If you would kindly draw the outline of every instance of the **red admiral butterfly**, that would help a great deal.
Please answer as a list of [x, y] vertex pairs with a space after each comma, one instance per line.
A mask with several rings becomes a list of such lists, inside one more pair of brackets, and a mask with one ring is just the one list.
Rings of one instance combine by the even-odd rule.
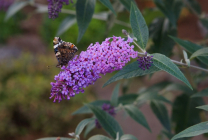
[[74, 55], [78, 50], [78, 49], [73, 43], [62, 41], [60, 37], [55, 37], [53, 41], [55, 55], [58, 61], [58, 65], [57, 63], [56, 67], [61, 67], [68, 64], [69, 61], [73, 59]]

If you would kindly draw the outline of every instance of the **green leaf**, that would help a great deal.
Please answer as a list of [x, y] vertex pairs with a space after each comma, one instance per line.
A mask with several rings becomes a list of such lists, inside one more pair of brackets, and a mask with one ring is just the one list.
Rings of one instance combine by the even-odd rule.
[[159, 102], [153, 101], [151, 101], [150, 105], [152, 110], [157, 117], [161, 123], [169, 132], [171, 131], [170, 122], [167, 110], [164, 104]]
[[149, 28], [150, 32], [150, 38], [152, 38], [153, 44], [151, 45], [151, 49], [147, 52], [152, 53], [161, 53], [167, 56], [170, 56], [172, 54], [172, 50], [175, 44], [175, 43], [169, 36], [169, 35], [176, 36], [177, 34], [177, 29], [175, 28], [173, 28], [173, 26], [167, 19], [161, 18], [157, 18], [150, 24]]
[[159, 96], [157, 92], [153, 92], [149, 91], [150, 92], [145, 92], [140, 95], [137, 99], [138, 102], [155, 101], [161, 101], [166, 103], [173, 104], [171, 102], [164, 97], [160, 95]]
[[150, 68], [150, 69], [145, 70], [145, 71], [140, 68], [139, 67], [138, 62], [134, 62], [130, 64], [125, 67], [117, 73], [106, 82], [103, 86], [104, 87], [108, 85], [113, 82], [117, 81], [121, 79], [126, 79], [134, 77], [141, 76], [152, 73], [159, 71], [161, 69], [159, 69], [153, 65]]
[[198, 106], [204, 105], [203, 99], [199, 97], [197, 98], [190, 98], [190, 95], [185, 93], [176, 98], [173, 104], [172, 115], [172, 121], [175, 125], [175, 132], [177, 133], [193, 125], [201, 122], [200, 115], [200, 114], [202, 110], [196, 109], [197, 105]]
[[164, 55], [155, 53], [156, 54], [152, 54], [153, 56], [153, 64], [160, 69], [165, 71], [175, 77], [182, 81], [192, 89], [192, 88], [190, 84], [184, 75], [180, 70], [169, 58]]
[[148, 41], [149, 35], [149, 33], [148, 28], [144, 19], [140, 11], [136, 5], [132, 2], [131, 4], [130, 17], [130, 21], [132, 29], [134, 36], [135, 37], [137, 38], [137, 41], [136, 41], [141, 48], [144, 49], [145, 49]]
[[120, 139], [121, 140], [138, 140], [135, 136], [128, 134], [123, 135]]
[[84, 134], [84, 138], [86, 138], [86, 137], [91, 130], [95, 128], [95, 123], [93, 122], [91, 123], [89, 123], [86, 127]]
[[171, 139], [174, 135], [172, 133], [165, 130], [162, 130], [162, 133], [169, 139]]
[[[172, 39], [184, 48], [190, 53], [192, 54], [198, 50], [203, 48], [203, 47], [188, 41], [184, 40], [182, 40], [178, 38], [171, 36], [170, 36]], [[208, 65], [208, 57], [206, 56], [198, 56], [197, 58], [202, 62], [207, 65]]]
[[208, 111], [208, 105], [202, 105], [204, 106], [199, 106], [195, 108], [206, 110], [204, 111]]
[[120, 1], [129, 12], [131, 7], [131, 3], [132, 1], [135, 5], [136, 4], [134, 0], [120, 0]]
[[109, 0], [99, 0], [100, 2], [108, 8], [116, 15], [116, 14], [115, 10], [114, 10], [112, 5]]
[[163, 89], [165, 90], [163, 91], [181, 91], [192, 94], [195, 92], [186, 86], [178, 83], [172, 83]]
[[177, 18], [173, 10], [172, 5], [174, 4], [169, 4], [171, 3], [167, 1], [166, 3], [166, 1], [158, 0], [154, 0], [154, 2], [156, 5], [162, 12], [169, 20], [174, 27], [176, 27], [176, 24]]
[[71, 16], [66, 17], [61, 23], [59, 26], [59, 28], [56, 34], [58, 36], [62, 35], [63, 33], [69, 29], [72, 25], [76, 23], [76, 19], [74, 15], [69, 15]]
[[70, 138], [58, 137], [49, 137], [45, 138], [41, 138], [36, 140], [57, 140], [57, 138], [60, 138], [60, 140], [74, 140]]
[[87, 140], [113, 140], [105, 136], [101, 135], [95, 135], [91, 137]]
[[195, 52], [191, 55], [190, 59], [193, 59], [194, 57], [201, 56], [208, 56], [208, 48], [204, 48], [200, 49]]
[[77, 22], [79, 30], [79, 34], [78, 37], [77, 42], [79, 42], [87, 29], [88, 26], [92, 18], [94, 12], [95, 4], [95, 0], [77, 0], [76, 7], [76, 12]]
[[146, 128], [150, 131], [151, 131], [149, 126], [143, 114], [138, 108], [133, 105], [125, 105], [124, 107], [126, 111], [132, 119], [133, 119], [140, 124]]
[[130, 104], [136, 100], [139, 95], [137, 94], [125, 94], [127, 95], [120, 96], [118, 100], [119, 105], [120, 103], [124, 105], [129, 104]]
[[119, 82], [114, 89], [111, 97], [111, 103], [115, 108], [118, 104], [118, 97], [120, 84]]
[[6, 21], [16, 13], [24, 7], [29, 4], [29, 1], [16, 1], [18, 2], [14, 2], [8, 9], [6, 13], [5, 20]]
[[199, 14], [201, 14], [201, 7], [199, 3], [195, 0], [187, 0], [187, 1], [194, 10]]
[[123, 132], [120, 126], [116, 120], [109, 114], [98, 107], [90, 105], [91, 104], [86, 105], [89, 107], [96, 117], [101, 125], [109, 135], [113, 137], [115, 139], [117, 135], [117, 131], [119, 134], [119, 135], [123, 135]]
[[89, 119], [85, 119], [80, 122], [77, 126], [75, 130], [75, 134], [78, 135], [80, 135], [86, 125], [92, 121], [96, 119], [94, 118], [87, 118]]
[[[72, 113], [72, 115], [83, 114], [88, 114], [92, 113], [90, 109], [85, 105], [84, 106], [80, 108], [76, 111]], [[109, 104], [110, 104], [110, 101], [106, 100], [97, 100], [95, 101], [90, 103], [88, 103], [92, 105], [101, 107], [104, 103]]]
[[199, 92], [194, 94], [191, 96], [192, 98], [195, 97], [201, 97], [208, 96], [208, 88], [205, 89]]
[[197, 124], [186, 129], [174, 136], [171, 140], [175, 140], [179, 138], [190, 137], [195, 136], [206, 133], [208, 132], [208, 122], [204, 122]]
[[200, 20], [203, 26], [208, 29], [208, 19], [205, 19], [201, 18]]

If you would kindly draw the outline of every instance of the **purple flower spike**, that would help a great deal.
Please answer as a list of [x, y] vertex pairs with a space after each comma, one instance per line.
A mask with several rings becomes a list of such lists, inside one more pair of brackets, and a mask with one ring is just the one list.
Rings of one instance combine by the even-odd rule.
[[[114, 116], [116, 114], [114, 106], [109, 105], [111, 104], [105, 104], [105, 102], [102, 106], [102, 110], [103, 110], [108, 113], [112, 116]], [[97, 119], [95, 119], [95, 126], [98, 128], [102, 128], [102, 127]]]
[[154, 62], [152, 60], [153, 56], [147, 56], [147, 52], [146, 51], [145, 56], [141, 57], [139, 55], [137, 60], [139, 65], [139, 67], [143, 70], [148, 69], [152, 66], [150, 65]]
[[126, 63], [130, 61], [130, 58], [136, 58], [138, 53], [132, 49], [135, 47], [129, 45], [133, 39], [129, 39], [125, 41], [124, 38], [113, 36], [115, 37], [109, 38], [108, 38], [100, 44], [98, 42], [89, 46], [86, 51], [82, 51], [79, 56], [76, 55], [73, 60], [71, 60], [68, 64], [68, 66], [64, 66], [63, 65], [62, 70], [59, 74], [55, 76], [54, 80], [57, 82], [53, 83], [51, 83], [52, 87], [51, 92], [51, 97], [49, 98], [54, 98], [54, 102], [58, 101], [59, 102], [63, 99], [67, 99], [69, 100], [72, 96], [73, 97], [80, 92], [84, 92], [84, 88], [88, 87], [90, 85], [94, 84], [95, 81], [99, 78], [101, 78], [100, 74], [104, 74], [113, 72], [113, 71], [122, 69], [125, 65]]
[[[69, 4], [69, 0], [47, 0], [48, 2], [48, 8], [49, 18], [50, 18], [54, 19], [58, 17], [59, 12], [61, 12], [62, 7], [64, 3], [67, 5]], [[71, 4], [72, 3], [74, 2], [71, 0]]]

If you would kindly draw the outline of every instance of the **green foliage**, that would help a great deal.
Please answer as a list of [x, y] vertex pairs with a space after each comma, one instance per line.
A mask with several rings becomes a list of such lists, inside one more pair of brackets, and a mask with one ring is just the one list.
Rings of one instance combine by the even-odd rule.
[[120, 84], [119, 82], [114, 89], [111, 97], [111, 104], [116, 107], [118, 104], [118, 97]]
[[133, 105], [125, 105], [124, 107], [126, 112], [128, 113], [130, 117], [136, 121], [136, 122], [140, 124], [146, 128], [151, 132], [150, 128], [143, 114], [138, 108]]
[[118, 72], [107, 81], [103, 86], [104, 87], [108, 85], [113, 82], [123, 79], [127, 79], [139, 76], [141, 76], [153, 73], [158, 71], [161, 70], [153, 65], [150, 68], [150, 69], [145, 70], [145, 71], [139, 68], [138, 63], [139, 62], [134, 62], [128, 65]]
[[160, 69], [165, 71], [172, 75], [173, 76], [177, 78], [185, 83], [192, 89], [192, 87], [186, 78], [180, 70], [169, 58], [164, 55], [155, 53], [154, 55], [153, 53], [153, 64]]
[[94, 11], [95, 4], [95, 0], [77, 0], [76, 7], [76, 12], [77, 22], [79, 29], [79, 33], [78, 37], [77, 42], [79, 42], [87, 29], [88, 26], [92, 18]]
[[152, 110], [159, 120], [164, 127], [170, 132], [171, 132], [170, 120], [168, 114], [167, 110], [164, 104], [160, 103], [161, 102], [151, 101], [150, 105]]
[[87, 118], [89, 119], [85, 119], [80, 122], [76, 128], [75, 133], [75, 135], [80, 135], [83, 130], [84, 129], [86, 125], [95, 120], [94, 118]]
[[123, 132], [120, 126], [116, 120], [110, 115], [106, 112], [95, 106], [90, 105], [86, 105], [89, 107], [96, 117], [101, 125], [108, 134], [115, 139], [118, 132], [120, 134], [118, 135], [123, 135]]
[[101, 135], [95, 135], [91, 137], [90, 136], [89, 140], [113, 140], [105, 136]]
[[[186, 128], [198, 123], [201, 121], [200, 116], [200, 112], [202, 111], [196, 108], [196, 107], [204, 104], [202, 98], [190, 98], [190, 93], [184, 93], [176, 98], [173, 105], [172, 114], [172, 120], [175, 124], [175, 133], [178, 133]], [[180, 114], [182, 115], [179, 115]]]
[[112, 5], [109, 0], [99, 0], [101, 3], [107, 7], [116, 15], [116, 14], [115, 10], [114, 10]]
[[206, 122], [203, 122], [190, 127], [181, 132], [174, 136], [171, 140], [174, 140], [180, 138], [189, 137], [196, 136], [201, 134], [206, 133], [208, 132], [208, 127], [207, 122], [208, 124], [207, 120]]
[[135, 136], [128, 134], [126, 134], [122, 136], [120, 140], [138, 140]]
[[136, 5], [132, 2], [131, 5], [130, 17], [130, 21], [132, 29], [134, 36], [135, 38], [136, 36], [137, 41], [136, 41], [141, 48], [144, 49], [145, 49], [148, 41], [149, 35], [148, 27], [147, 26], [143, 16], [142, 15], [140, 11]]
[[82, 98], [86, 95], [78, 96], [72, 100], [61, 103], [63, 104], [52, 103], [54, 101], [49, 99], [51, 86], [49, 82], [52, 82], [54, 77], [60, 70], [57, 68], [48, 69], [47, 66], [56, 63], [50, 60], [48, 56], [37, 56], [39, 55], [34, 56], [30, 54], [24, 54], [19, 58], [15, 58], [15, 60], [8, 59], [0, 62], [1, 69], [0, 74], [0, 115], [0, 132], [1, 130], [0, 137], [5, 138], [12, 136], [19, 135], [24, 135], [30, 133], [37, 132], [41, 132], [45, 135], [65, 135], [68, 131], [68, 125], [75, 126], [77, 125], [75, 121], [70, 118], [71, 110], [81, 105], [81, 99], [82, 101], [86, 100]]

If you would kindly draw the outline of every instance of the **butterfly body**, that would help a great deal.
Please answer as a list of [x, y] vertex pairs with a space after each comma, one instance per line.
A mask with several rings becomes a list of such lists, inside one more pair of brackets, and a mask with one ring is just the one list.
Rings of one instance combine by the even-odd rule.
[[53, 41], [54, 48], [54, 52], [56, 57], [58, 61], [58, 63], [56, 67], [61, 67], [68, 64], [69, 61], [72, 60], [75, 54], [78, 50], [78, 49], [73, 43], [62, 41], [60, 37], [55, 37]]

